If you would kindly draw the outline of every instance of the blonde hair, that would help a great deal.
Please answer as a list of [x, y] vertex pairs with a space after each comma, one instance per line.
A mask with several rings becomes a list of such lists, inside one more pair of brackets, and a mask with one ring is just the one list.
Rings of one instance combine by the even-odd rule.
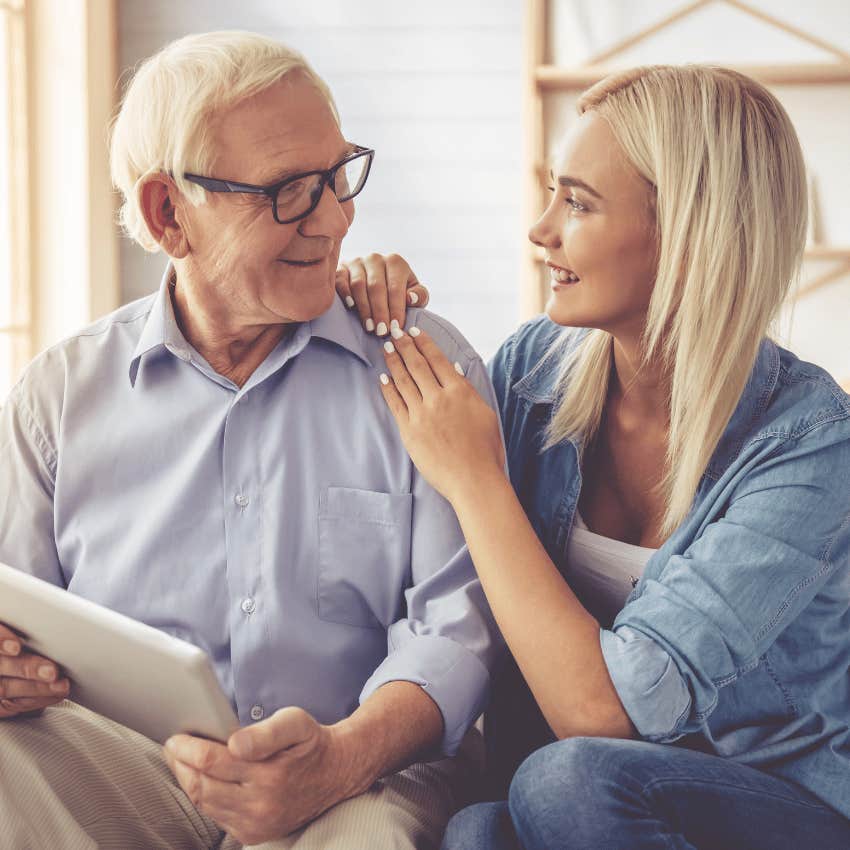
[[273, 40], [254, 33], [238, 31], [220, 31], [187, 36], [169, 44], [141, 64], [128, 86], [112, 129], [110, 159], [113, 184], [122, 193], [123, 203], [119, 212], [119, 222], [129, 236], [149, 251], [160, 250], [144, 222], [138, 195], [140, 183], [149, 174], [162, 171], [171, 174], [179, 190], [194, 205], [202, 204], [206, 197], [205, 189], [182, 178], [185, 172], [207, 173], [213, 158], [209, 131], [213, 116], [238, 102], [264, 90], [295, 70], [300, 71], [326, 99], [337, 122], [339, 117], [329, 88], [299, 53]]
[[[661, 364], [669, 383], [669, 426], [665, 473], [660, 486], [666, 501], [661, 532], [667, 537], [688, 515], [700, 480], [743, 392], [761, 344], [800, 270], [808, 216], [805, 168], [799, 141], [788, 115], [775, 96], [753, 79], [728, 69], [708, 66], [656, 66], [641, 67], [610, 76], [585, 91], [578, 101], [579, 115], [591, 110], [606, 120], [630, 163], [654, 189], [657, 270], [642, 341], [642, 365]], [[611, 334], [593, 329], [561, 366], [557, 407], [547, 433], [547, 446], [568, 438], [580, 438], [586, 446], [598, 431], [605, 403], [613, 355]]]

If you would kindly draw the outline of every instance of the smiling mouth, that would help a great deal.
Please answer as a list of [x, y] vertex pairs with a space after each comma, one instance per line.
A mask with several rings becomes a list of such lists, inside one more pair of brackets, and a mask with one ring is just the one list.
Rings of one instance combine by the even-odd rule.
[[317, 265], [325, 261], [326, 257], [321, 257], [316, 259], [302, 260], [297, 260], [281, 258], [277, 261], [287, 264], [306, 267]]
[[558, 283], [563, 283], [563, 284], [579, 282], [580, 278], [572, 271], [555, 265], [551, 263], [547, 262], [547, 264], [550, 268], [552, 278]]

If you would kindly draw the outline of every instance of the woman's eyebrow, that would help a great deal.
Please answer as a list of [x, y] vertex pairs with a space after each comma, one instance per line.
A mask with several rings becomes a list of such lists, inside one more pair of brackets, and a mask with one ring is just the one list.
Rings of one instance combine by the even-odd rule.
[[583, 189], [598, 199], [603, 199], [603, 196], [592, 187], [581, 179], [565, 175], [557, 177], [559, 185], [566, 187], [574, 187]]

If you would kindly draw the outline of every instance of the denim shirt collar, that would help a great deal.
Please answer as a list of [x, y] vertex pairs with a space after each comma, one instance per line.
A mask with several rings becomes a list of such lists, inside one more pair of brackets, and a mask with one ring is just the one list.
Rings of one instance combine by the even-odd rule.
[[[170, 285], [173, 278], [173, 265], [169, 263], [164, 273], [146, 322], [131, 359], [129, 369], [130, 386], [135, 386], [141, 360], [148, 352], [165, 349], [178, 358], [188, 362], [191, 358], [192, 348], [183, 335], [177, 322], [171, 298]], [[324, 314], [297, 327], [295, 336], [285, 348], [286, 359], [300, 352], [313, 336], [324, 339], [348, 350], [368, 366], [372, 366], [348, 313], [339, 298], [334, 297], [333, 303]], [[273, 357], [278, 348], [268, 356]]]
[[[712, 478], [719, 478], [741, 450], [748, 436], [752, 434], [765, 410], [775, 389], [780, 369], [780, 356], [778, 346], [771, 340], [765, 337], [760, 345], [753, 368], [737, 405], [708, 465], [706, 472]], [[533, 404], [555, 405], [558, 395], [559, 364], [564, 356], [569, 356], [590, 331], [583, 328], [579, 333], [570, 334], [563, 345], [549, 345], [544, 356], [512, 385], [511, 391]], [[551, 342], [555, 343], [558, 333], [553, 333]]]

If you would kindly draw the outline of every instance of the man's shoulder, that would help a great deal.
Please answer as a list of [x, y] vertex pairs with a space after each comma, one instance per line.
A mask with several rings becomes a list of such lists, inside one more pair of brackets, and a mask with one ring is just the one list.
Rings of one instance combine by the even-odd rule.
[[[412, 327], [418, 327], [432, 337], [447, 358], [453, 362], [458, 362], [466, 370], [471, 363], [481, 358], [470, 343], [453, 324], [444, 318], [426, 309], [417, 307], [408, 309], [405, 324], [406, 332]], [[348, 319], [367, 357], [373, 366], [381, 371], [385, 370], [384, 351], [384, 344], [393, 338], [389, 335], [380, 338], [373, 333], [368, 333], [363, 327], [356, 311], [346, 311]]]
[[15, 388], [15, 395], [26, 397], [63, 391], [71, 369], [78, 374], [90, 372], [85, 367], [88, 358], [112, 361], [126, 352], [128, 360], [141, 334], [155, 298], [153, 294], [124, 305], [58, 341], [37, 355], [24, 370]]

